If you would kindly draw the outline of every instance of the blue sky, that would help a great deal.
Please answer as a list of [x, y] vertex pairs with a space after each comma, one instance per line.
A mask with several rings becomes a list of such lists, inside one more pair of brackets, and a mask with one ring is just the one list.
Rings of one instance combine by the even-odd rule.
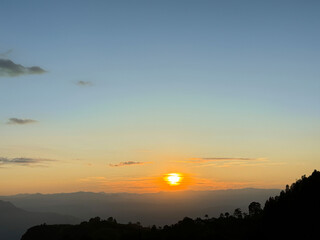
[[[58, 159], [62, 161], [78, 159], [92, 163], [97, 162], [106, 164], [133, 160], [167, 164], [161, 157], [182, 159], [196, 157], [234, 157], [265, 158], [272, 162], [287, 164], [286, 168], [279, 168], [277, 178], [280, 182], [319, 167], [320, 115], [319, 22], [320, 3], [315, 1], [32, 1], [2, 1], [0, 13], [0, 58], [10, 60], [25, 67], [39, 66], [47, 73], [0, 77], [1, 141], [2, 157], [12, 158], [21, 157]], [[38, 122], [30, 124], [7, 124], [9, 118], [33, 119]], [[147, 156], [131, 152], [138, 150], [149, 151], [155, 154]], [[134, 174], [127, 170], [118, 176], [131, 176], [140, 171], [135, 169]], [[211, 178], [209, 170], [196, 173]], [[291, 168], [285, 180], [278, 176]], [[222, 170], [219, 176], [225, 181], [229, 179]], [[155, 172], [149, 164], [147, 172]], [[91, 177], [102, 173], [93, 171]], [[301, 168], [300, 162], [308, 164]]]

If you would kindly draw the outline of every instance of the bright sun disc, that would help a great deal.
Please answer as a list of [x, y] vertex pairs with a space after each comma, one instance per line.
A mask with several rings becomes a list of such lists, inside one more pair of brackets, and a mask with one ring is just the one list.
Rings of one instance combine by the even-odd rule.
[[172, 186], [178, 185], [180, 184], [182, 179], [181, 174], [177, 173], [168, 173], [170, 174], [166, 174], [166, 176], [164, 178], [167, 183]]

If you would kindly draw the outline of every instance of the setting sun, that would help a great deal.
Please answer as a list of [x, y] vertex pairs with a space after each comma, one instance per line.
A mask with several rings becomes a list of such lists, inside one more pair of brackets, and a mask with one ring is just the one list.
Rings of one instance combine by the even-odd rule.
[[182, 179], [182, 175], [179, 173], [168, 173], [170, 174], [166, 174], [164, 178], [164, 179], [169, 185], [174, 186], [175, 186], [180, 184]]

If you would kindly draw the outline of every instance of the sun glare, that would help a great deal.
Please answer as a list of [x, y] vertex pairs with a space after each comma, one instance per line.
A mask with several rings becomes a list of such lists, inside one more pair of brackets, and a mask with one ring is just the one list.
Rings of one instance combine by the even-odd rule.
[[182, 179], [182, 178], [181, 174], [177, 173], [169, 173], [165, 175], [164, 179], [168, 184], [172, 186], [176, 186], [180, 184]]

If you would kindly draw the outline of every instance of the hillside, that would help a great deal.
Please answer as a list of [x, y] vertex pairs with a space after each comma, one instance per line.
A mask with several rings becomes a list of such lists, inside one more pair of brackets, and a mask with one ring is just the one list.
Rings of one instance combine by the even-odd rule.
[[283, 238], [293, 237], [295, 238], [310, 239], [314, 238], [320, 223], [320, 171], [315, 171], [308, 177], [304, 176], [290, 186], [287, 185], [285, 190], [281, 191], [280, 195], [273, 198], [271, 197], [266, 203], [264, 209], [264, 224], [268, 229], [272, 229], [272, 231], [265, 231], [265, 235], [272, 237], [275, 235], [280, 236]]
[[16, 240], [20, 239], [22, 234], [29, 228], [35, 225], [45, 223], [52, 224], [61, 223], [65, 223], [74, 224], [80, 222], [76, 218], [53, 213], [45, 213], [31, 212], [15, 207], [12, 203], [0, 200], [0, 240]]
[[145, 239], [173, 240], [180, 239], [216, 239], [214, 240], [256, 239], [317, 239], [317, 226], [319, 225], [320, 203], [320, 172], [314, 171], [311, 176], [307, 177], [304, 176], [296, 182], [289, 186], [276, 197], [270, 197], [262, 210], [258, 202], [252, 202], [249, 206], [249, 214], [245, 214], [238, 208], [234, 210], [233, 214], [227, 213], [221, 214], [219, 218], [209, 218], [207, 215], [204, 219], [198, 218], [194, 219], [186, 217], [177, 223], [169, 226], [159, 227], [143, 227], [139, 223], [119, 224], [111, 217], [106, 220], [102, 220], [98, 217], [90, 219], [90, 221], [81, 223], [80, 225], [43, 225], [30, 228], [23, 236], [21, 240], [38, 240], [42, 239], [51, 240], [74, 240], [79, 239], [86, 240], [90, 240]]

